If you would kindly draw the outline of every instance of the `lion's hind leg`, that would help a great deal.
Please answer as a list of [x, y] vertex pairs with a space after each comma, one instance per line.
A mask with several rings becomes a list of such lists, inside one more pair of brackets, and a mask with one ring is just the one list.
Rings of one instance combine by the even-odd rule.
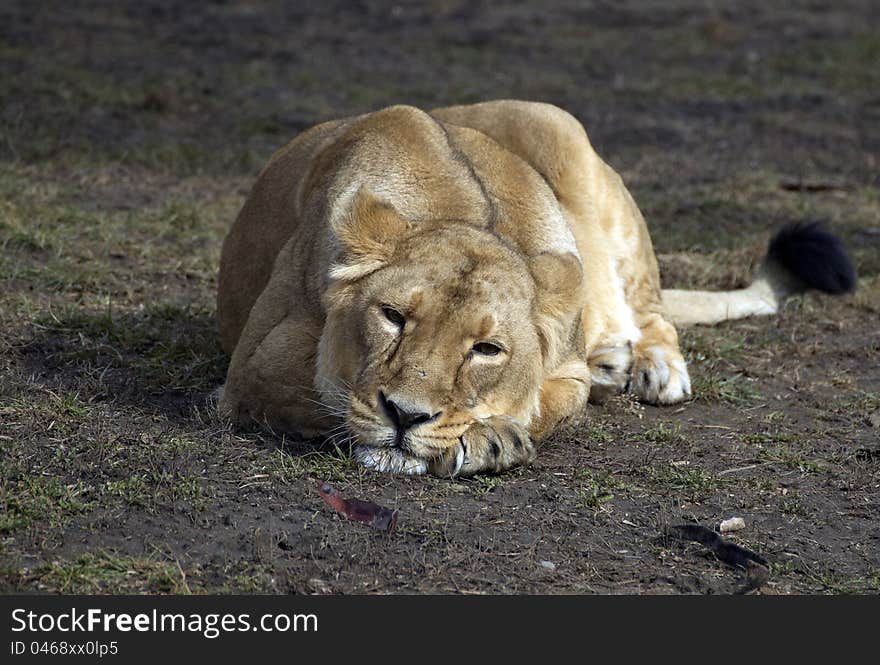
[[679, 347], [678, 335], [675, 327], [668, 319], [662, 303], [659, 271], [650, 236], [642, 215], [619, 176], [609, 177], [616, 195], [616, 212], [612, 215], [611, 236], [617, 239], [618, 274], [622, 282], [625, 300], [632, 313], [638, 333], [632, 349], [632, 364], [629, 391], [645, 403], [669, 405], [682, 402], [691, 397], [691, 383], [686, 364]]

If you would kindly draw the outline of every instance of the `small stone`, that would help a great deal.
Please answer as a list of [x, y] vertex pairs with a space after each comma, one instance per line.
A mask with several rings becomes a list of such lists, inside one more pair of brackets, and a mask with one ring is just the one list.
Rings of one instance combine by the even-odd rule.
[[540, 566], [545, 569], [551, 571], [556, 571], [556, 565], [552, 561], [548, 560], [541, 560], [539, 563]]
[[727, 533], [741, 530], [745, 528], [745, 523], [743, 519], [739, 517], [735, 517], [723, 521], [720, 523], [719, 530], [722, 533]]

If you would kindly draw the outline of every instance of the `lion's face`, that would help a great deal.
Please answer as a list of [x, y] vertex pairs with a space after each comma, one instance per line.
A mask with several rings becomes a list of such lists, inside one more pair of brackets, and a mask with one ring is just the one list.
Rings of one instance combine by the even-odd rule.
[[319, 373], [333, 405], [344, 416], [346, 427], [359, 445], [379, 448], [394, 447], [409, 457], [427, 461], [444, 457], [458, 448], [458, 439], [475, 420], [502, 414], [527, 424], [534, 412], [541, 373], [541, 353], [538, 334], [530, 315], [535, 286], [523, 259], [490, 234], [459, 223], [414, 234], [399, 243], [383, 267], [339, 289], [329, 303], [327, 320], [319, 354]]

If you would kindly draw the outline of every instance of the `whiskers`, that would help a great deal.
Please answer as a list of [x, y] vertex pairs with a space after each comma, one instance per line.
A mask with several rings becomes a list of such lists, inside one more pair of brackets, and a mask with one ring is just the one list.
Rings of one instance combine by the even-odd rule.
[[343, 381], [332, 383], [324, 380], [324, 386], [319, 388], [301, 385], [297, 387], [314, 395], [316, 397], [302, 397], [303, 401], [314, 406], [316, 412], [330, 420], [343, 421], [347, 415], [349, 402], [352, 391], [351, 387]]
[[315, 400], [315, 404], [320, 404], [326, 414], [338, 418], [344, 418], [347, 412], [349, 403], [353, 392], [352, 387], [345, 382], [340, 380], [339, 383], [332, 383], [325, 381], [323, 386], [315, 391], [320, 395], [319, 400]]
[[325, 380], [322, 387], [318, 388], [305, 386], [299, 386], [315, 395], [315, 398], [303, 397], [304, 401], [314, 406], [316, 412], [334, 424], [323, 432], [323, 438], [340, 454], [348, 456], [352, 447], [357, 441], [357, 436], [350, 430], [349, 415], [351, 400], [353, 393], [351, 386], [340, 380], [334, 384]]
[[323, 391], [322, 395], [334, 396], [337, 401], [324, 405], [325, 413], [332, 412], [333, 417], [340, 422], [332, 429], [326, 435], [333, 445], [348, 446], [360, 443], [375, 447], [382, 447], [391, 446], [395, 439], [395, 431], [384, 422], [365, 401], [358, 396], [353, 389], [347, 386], [337, 388], [332, 391]]
[[355, 437], [348, 428], [347, 425], [344, 424], [334, 430], [325, 434], [325, 441], [331, 445], [338, 455], [345, 457], [350, 457], [352, 448], [357, 442]]

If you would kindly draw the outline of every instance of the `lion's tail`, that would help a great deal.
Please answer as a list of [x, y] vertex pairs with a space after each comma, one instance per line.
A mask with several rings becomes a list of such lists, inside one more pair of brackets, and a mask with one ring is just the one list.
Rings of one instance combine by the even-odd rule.
[[781, 303], [789, 296], [812, 288], [831, 294], [841, 294], [853, 291], [856, 284], [856, 273], [851, 261], [840, 241], [820, 222], [791, 224], [785, 227], [773, 238], [755, 279], [749, 287], [740, 290], [716, 292], [669, 289], [662, 291], [663, 302], [668, 317], [677, 325], [710, 324], [751, 316], [776, 314]]

